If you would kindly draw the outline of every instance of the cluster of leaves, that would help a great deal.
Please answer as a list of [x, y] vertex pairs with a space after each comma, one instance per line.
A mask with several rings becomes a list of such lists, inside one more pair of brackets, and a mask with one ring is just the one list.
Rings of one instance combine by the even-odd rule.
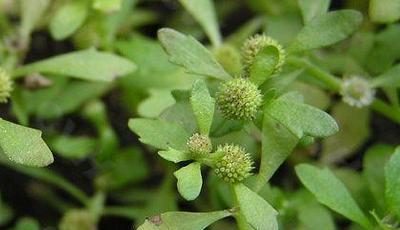
[[[61, 230], [75, 229], [94, 230], [103, 216], [118, 216], [133, 220], [140, 230], [161, 229], [241, 229], [337, 229], [343, 223], [351, 229], [397, 229], [400, 218], [400, 149], [390, 145], [373, 143], [362, 157], [362, 170], [337, 165], [358, 152], [371, 136], [370, 124], [374, 112], [400, 125], [400, 106], [398, 90], [400, 86], [400, 47], [397, 41], [400, 36], [400, 2], [396, 0], [373, 0], [357, 4], [344, 0], [343, 9], [329, 11], [331, 0], [251, 0], [246, 3], [204, 0], [178, 0], [179, 8], [167, 22], [161, 22], [159, 15], [137, 0], [25, 0], [13, 1], [3, 0], [0, 27], [2, 42], [0, 46], [1, 72], [13, 87], [0, 87], [11, 91], [10, 102], [0, 118], [0, 164], [37, 179], [26, 188], [37, 199], [47, 203], [60, 212], [61, 220], [37, 220], [25, 217], [18, 219], [13, 229], [38, 229], [45, 225], [58, 225]], [[91, 196], [50, 168], [41, 168], [52, 163], [54, 159], [63, 158], [76, 163], [89, 158], [95, 173], [90, 177], [94, 191]], [[26, 61], [34, 43], [33, 32], [46, 30], [54, 41], [70, 40], [77, 49], [40, 60]], [[225, 38], [221, 35], [218, 20], [229, 24], [229, 16], [245, 5], [257, 15]], [[141, 35], [136, 28], [160, 22], [169, 27], [157, 30], [158, 40]], [[139, 149], [131, 136], [127, 145], [115, 128], [115, 122], [129, 128], [144, 145]], [[0, 226], [9, 224], [14, 217], [12, 208], [0, 201]], [[109, 114], [110, 104], [136, 117], [127, 121]], [[237, 162], [221, 162], [225, 150], [235, 151]], [[55, 188], [63, 191], [80, 203], [66, 202]], [[278, 183], [270, 183], [272, 177], [285, 162], [284, 175], [276, 176]], [[90, 126], [89, 131], [70, 123], [75, 118]], [[184, 200], [192, 212], [183, 211], [179, 206]], [[234, 174], [221, 173], [221, 163]], [[207, 38], [210, 42], [209, 48], [200, 43]], [[109, 206], [110, 198], [119, 205]], [[240, 103], [243, 98], [252, 100]], [[239, 86], [237, 91], [229, 89]]]

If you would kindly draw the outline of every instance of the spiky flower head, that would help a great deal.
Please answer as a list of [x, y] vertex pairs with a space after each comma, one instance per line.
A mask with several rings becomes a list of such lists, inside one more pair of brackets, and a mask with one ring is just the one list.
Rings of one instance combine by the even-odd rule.
[[242, 181], [251, 175], [251, 171], [253, 168], [253, 162], [249, 153], [246, 152], [244, 148], [236, 145], [226, 145], [222, 146], [219, 146], [215, 154], [222, 157], [217, 158], [215, 166], [215, 171], [216, 175], [226, 182], [231, 183], [237, 183]]
[[260, 91], [255, 84], [246, 79], [240, 78], [236, 78], [229, 81], [222, 83], [216, 95], [217, 99], [217, 103], [218, 107], [226, 119], [235, 120], [250, 120], [254, 119], [260, 106], [262, 102], [262, 95]]
[[236, 48], [230, 45], [225, 44], [213, 50], [214, 55], [219, 63], [220, 63], [225, 70], [232, 75], [236, 75], [239, 74], [242, 68], [241, 58], [240, 53]]
[[12, 90], [12, 81], [9, 75], [4, 69], [0, 68], [0, 103], [5, 103], [7, 102]]
[[374, 99], [375, 91], [371, 86], [367, 80], [361, 77], [357, 76], [353, 76], [353, 77], [346, 79], [343, 80], [341, 87], [340, 94], [342, 95], [343, 101], [350, 105], [350, 106], [354, 106], [359, 108], [370, 105]]
[[193, 156], [198, 157], [206, 156], [208, 154], [212, 151], [212, 144], [210, 138], [206, 135], [196, 133], [192, 135], [187, 142], [187, 145], [190, 152]]
[[257, 55], [264, 47], [271, 46], [275, 47], [278, 51], [278, 62], [274, 68], [273, 74], [280, 72], [283, 65], [286, 59], [286, 53], [282, 46], [278, 42], [272, 38], [263, 34], [257, 34], [245, 40], [242, 50], [242, 59], [244, 70], [245, 75], [248, 75], [255, 58]]
[[87, 210], [83, 210], [75, 209], [76, 210], [71, 210], [65, 213], [60, 222], [59, 227], [60, 230], [96, 230], [96, 225], [94, 220], [92, 216]]

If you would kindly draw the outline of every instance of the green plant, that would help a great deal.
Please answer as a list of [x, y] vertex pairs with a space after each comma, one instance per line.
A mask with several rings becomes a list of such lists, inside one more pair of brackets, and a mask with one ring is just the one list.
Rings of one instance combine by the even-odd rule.
[[[141, 230], [162, 229], [269, 229], [400, 229], [399, 156], [398, 126], [400, 122], [399, 77], [400, 3], [396, 0], [345, 1], [311, 0], [255, 0], [243, 1], [179, 0], [175, 2], [128, 0], [0, 0], [0, 191], [0, 227], [18, 230], [56, 227], [62, 230], [75, 229], [119, 228], [119, 223], [125, 221]], [[15, 190], [45, 210], [51, 208], [57, 211], [55, 217], [41, 216], [28, 207], [23, 211], [10, 197], [10, 188], [3, 183], [16, 173], [23, 174], [33, 179], [16, 179], [24, 188]]]

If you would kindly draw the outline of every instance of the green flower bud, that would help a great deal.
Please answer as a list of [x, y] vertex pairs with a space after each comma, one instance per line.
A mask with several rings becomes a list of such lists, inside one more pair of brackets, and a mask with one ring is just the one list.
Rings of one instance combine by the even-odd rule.
[[75, 209], [77, 210], [71, 210], [65, 213], [60, 222], [59, 227], [60, 230], [96, 230], [97, 228], [94, 220], [91, 214], [86, 210], [81, 210]]
[[261, 105], [262, 101], [262, 94], [254, 84], [248, 80], [241, 78], [237, 78], [223, 83], [219, 89], [217, 93], [217, 103], [218, 107], [226, 119], [237, 120], [251, 120], [255, 118], [258, 110]]
[[233, 145], [226, 145], [218, 147], [215, 153], [217, 156], [221, 155], [221, 157], [217, 158], [215, 165], [215, 171], [216, 175], [226, 182], [231, 183], [237, 183], [242, 181], [251, 175], [251, 171], [253, 168], [253, 162], [249, 153], [246, 153], [245, 149], [239, 146]]
[[244, 68], [244, 72], [246, 76], [249, 74], [250, 70], [255, 58], [260, 51], [265, 47], [268, 46], [272, 46], [276, 48], [277, 48], [279, 54], [278, 61], [278, 62], [274, 69], [273, 74], [280, 72], [286, 58], [286, 53], [282, 46], [275, 40], [270, 37], [263, 35], [257, 34], [247, 39], [244, 43], [242, 50], [242, 60]]
[[356, 76], [355, 76], [348, 79], [344, 79], [341, 86], [340, 94], [342, 95], [343, 101], [350, 105], [350, 106], [354, 106], [359, 108], [370, 105], [374, 99], [375, 91], [370, 85], [368, 81], [366, 79]]
[[239, 74], [242, 68], [241, 57], [239, 51], [234, 47], [230, 45], [225, 44], [213, 50], [213, 52], [217, 60], [228, 73], [232, 75], [236, 75]]
[[189, 138], [189, 139], [187, 143], [188, 148], [191, 154], [196, 157], [201, 157], [205, 156], [211, 152], [212, 150], [212, 144], [210, 139], [208, 136], [196, 133]]
[[0, 68], [0, 103], [6, 103], [11, 94], [12, 88], [12, 81], [9, 75], [4, 69]]

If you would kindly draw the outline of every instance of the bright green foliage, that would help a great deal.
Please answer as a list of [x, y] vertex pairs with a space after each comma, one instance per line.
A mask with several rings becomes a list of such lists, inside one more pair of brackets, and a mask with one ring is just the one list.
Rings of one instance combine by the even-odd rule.
[[63, 157], [73, 159], [82, 159], [86, 157], [91, 153], [93, 153], [97, 143], [96, 142], [93, 138], [91, 138], [83, 136], [76, 136], [72, 137], [70, 136], [60, 135], [55, 138], [49, 143], [51, 148]]
[[60, 230], [95, 230], [96, 228], [94, 220], [91, 214], [86, 210], [69, 210], [62, 218], [59, 227]]
[[330, 170], [326, 168], [322, 170], [314, 166], [303, 164], [296, 166], [296, 173], [305, 187], [316, 196], [317, 200], [330, 208], [335, 211], [356, 222], [362, 226], [368, 229], [371, 227], [371, 224], [352, 197], [347, 189], [340, 180], [338, 180], [335, 176]]
[[346, 38], [358, 29], [362, 21], [362, 16], [359, 12], [352, 10], [339, 10], [320, 15], [313, 18], [300, 32], [296, 37], [289, 49], [295, 52], [308, 50], [322, 47], [326, 46], [331, 45], [342, 40]]
[[372, 80], [372, 85], [376, 87], [389, 87], [393, 88], [400, 87], [400, 77], [399, 79], [400, 73], [400, 64], [398, 64], [394, 66], [381, 75], [377, 77]]
[[86, 18], [88, 14], [88, 0], [73, 0], [66, 3], [63, 7], [58, 10], [52, 19], [50, 23], [50, 31], [52, 36], [57, 40], [61, 40], [66, 38], [73, 34], [83, 23]]
[[315, 17], [318, 16], [325, 14], [328, 10], [331, 1], [329, 0], [298, 0], [299, 5], [303, 18], [304, 23], [307, 24]]
[[389, 23], [397, 21], [400, 17], [400, 1], [398, 0], [371, 0], [369, 3], [369, 14], [371, 18], [372, 21], [380, 23]]
[[192, 163], [187, 166], [180, 168], [178, 171], [174, 172], [174, 176], [178, 179], [177, 186], [179, 192], [185, 199], [190, 201], [196, 199], [199, 195], [201, 190], [202, 184], [201, 167], [200, 163]]
[[178, 124], [165, 121], [149, 119], [144, 119], [138, 118], [129, 120], [129, 128], [140, 136], [140, 141], [146, 144], [152, 145], [157, 148], [166, 150], [170, 148], [170, 147], [179, 150], [186, 150], [186, 141], [190, 138], [190, 134], [186, 132], [184, 128]]
[[34, 219], [29, 217], [23, 217], [18, 220], [15, 226], [15, 230], [40, 230], [40, 225], [37, 220]]
[[239, 205], [240, 211], [244, 216], [246, 220], [254, 229], [261, 230], [278, 230], [278, 223], [276, 218], [278, 213], [271, 205], [256, 193], [250, 190], [249, 188], [242, 184], [238, 184], [234, 186], [236, 198]]
[[246, 79], [242, 78], [237, 78], [232, 80], [222, 83], [216, 95], [218, 108], [226, 119], [237, 120], [251, 120], [255, 118], [257, 114], [258, 110], [261, 105], [262, 101], [262, 97], [261, 93], [253, 83]]
[[199, 23], [203, 28], [206, 33], [210, 39], [214, 46], [219, 46], [221, 42], [221, 35], [218, 28], [217, 18], [215, 12], [214, 6], [212, 0], [179, 0], [183, 6], [188, 10]]
[[35, 29], [39, 22], [49, 5], [50, 1], [51, 0], [22, 0], [20, 1], [21, 7], [21, 24], [20, 29], [23, 39], [29, 39], [29, 36], [31, 32]]
[[147, 219], [144, 224], [143, 223], [137, 230], [169, 230], [178, 226], [180, 230], [202, 230], [214, 222], [218, 220], [232, 215], [232, 213], [228, 211], [224, 210], [225, 211], [219, 211], [204, 213], [177, 212], [167, 212], [160, 215], [154, 216]]
[[123, 0], [93, 0], [92, 3], [93, 8], [108, 13], [120, 10]]
[[13, 74], [15, 76], [21, 76], [39, 72], [42, 73], [46, 73], [63, 75], [91, 81], [111, 81], [118, 77], [129, 73], [135, 70], [136, 66], [131, 62], [126, 59], [120, 57], [113, 54], [98, 51], [94, 49], [87, 49], [89, 50], [78, 51], [53, 57], [26, 65], [20, 68], [17, 68]]
[[187, 72], [200, 75], [212, 77], [219, 79], [228, 79], [231, 77], [216, 60], [210, 52], [196, 40], [192, 37], [182, 34], [172, 29], [165, 28], [158, 31], [158, 37], [164, 48], [169, 55], [169, 60], [174, 63], [183, 67], [184, 67]]
[[391, 211], [393, 211], [399, 218], [400, 216], [400, 179], [399, 175], [400, 171], [400, 147], [397, 147], [386, 166], [385, 167], [385, 200]]
[[0, 142], [1, 152], [5, 154], [11, 161], [25, 165], [41, 167], [49, 165], [53, 162], [53, 157], [51, 152], [43, 140], [41, 136], [42, 132], [38, 130], [25, 127], [6, 121], [0, 118]]
[[191, 159], [191, 158], [190, 154], [185, 153], [187, 152], [179, 151], [171, 148], [165, 151], [159, 151], [158, 154], [159, 155], [163, 158], [169, 161], [176, 163], [183, 161], [186, 161]]
[[0, 103], [6, 103], [11, 95], [11, 91], [13, 90], [13, 85], [12, 80], [11, 80], [9, 75], [6, 71], [1, 68], [0, 69]]
[[191, 104], [193, 112], [196, 118], [198, 127], [201, 134], [205, 135], [209, 134], [213, 118], [214, 113], [215, 101], [210, 95], [207, 86], [203, 80], [198, 80], [194, 82], [190, 99]]

